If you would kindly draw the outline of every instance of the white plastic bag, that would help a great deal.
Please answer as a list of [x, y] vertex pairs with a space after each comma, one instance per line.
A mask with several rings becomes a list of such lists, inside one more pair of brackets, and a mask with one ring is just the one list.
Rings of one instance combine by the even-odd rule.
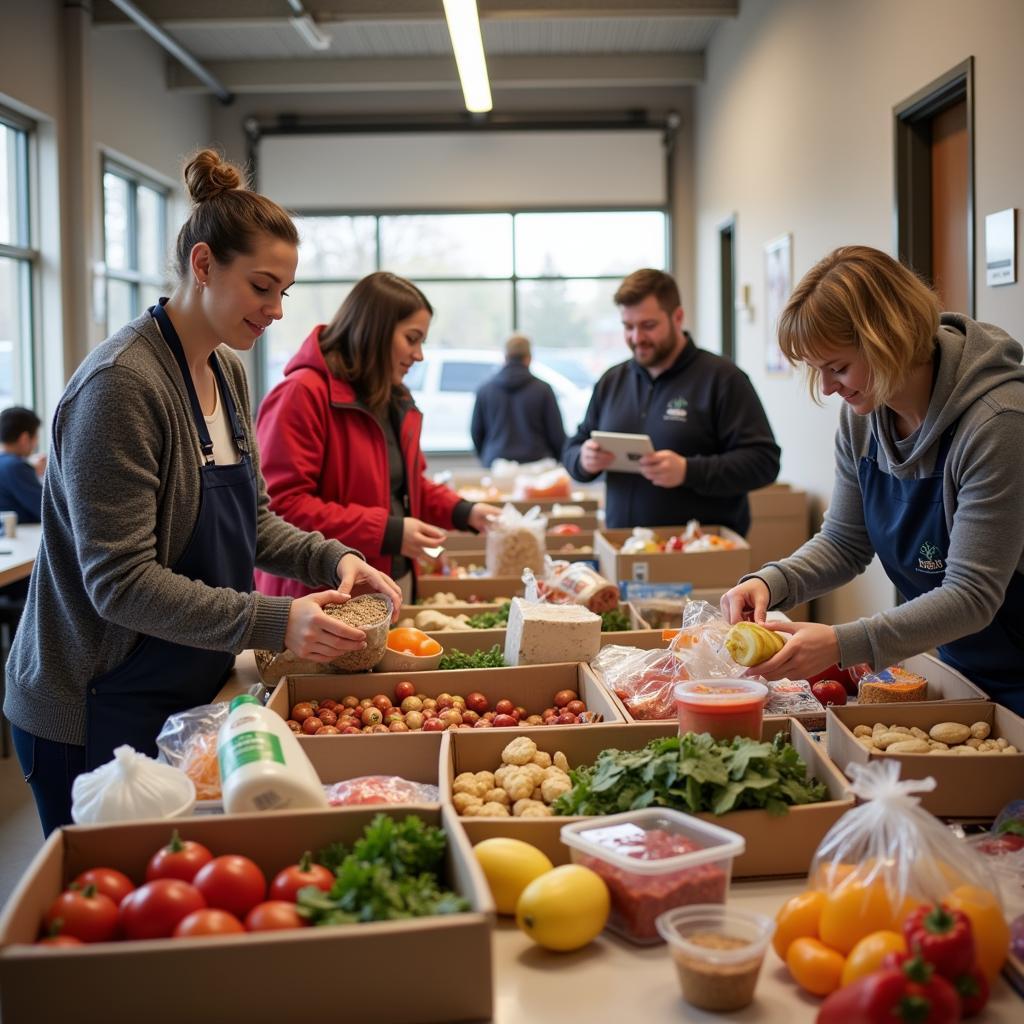
[[486, 534], [486, 564], [488, 575], [495, 576], [520, 575], [527, 568], [538, 574], [543, 573], [546, 545], [545, 534], [548, 521], [536, 505], [523, 515], [510, 504], [506, 504]]
[[88, 824], [154, 818], [182, 817], [191, 813], [196, 798], [195, 787], [187, 775], [180, 770], [139, 753], [127, 744], [114, 749], [114, 759], [90, 772], [76, 776], [72, 786], [72, 818], [75, 823]]

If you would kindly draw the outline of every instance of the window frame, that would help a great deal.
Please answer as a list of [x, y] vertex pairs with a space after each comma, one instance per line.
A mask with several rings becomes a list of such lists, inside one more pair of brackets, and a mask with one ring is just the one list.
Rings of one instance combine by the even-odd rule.
[[38, 405], [37, 387], [39, 378], [36, 367], [40, 320], [37, 305], [41, 259], [39, 250], [33, 244], [36, 227], [36, 196], [33, 184], [36, 166], [37, 126], [35, 122], [0, 104], [0, 123], [17, 133], [16, 173], [17, 225], [17, 243], [0, 242], [0, 257], [11, 260], [19, 265], [18, 295], [21, 312], [18, 362], [19, 368], [18, 381], [12, 381], [18, 393], [14, 398], [15, 403], [32, 408]]
[[[128, 285], [131, 290], [133, 307], [141, 312], [143, 287], [159, 293], [170, 288], [166, 268], [169, 239], [169, 224], [171, 200], [171, 190], [164, 184], [108, 154], [103, 154], [100, 181], [105, 332], [108, 336], [122, 325], [110, 323], [110, 282], [115, 281]], [[106, 178], [109, 173], [127, 183], [128, 192], [127, 199], [126, 252], [128, 267], [113, 268], [107, 260], [106, 195]], [[160, 214], [158, 218], [156, 248], [158, 259], [158, 272], [154, 274], [145, 273], [139, 269], [139, 223], [138, 208], [140, 188], [145, 188], [155, 193], [160, 199]]]

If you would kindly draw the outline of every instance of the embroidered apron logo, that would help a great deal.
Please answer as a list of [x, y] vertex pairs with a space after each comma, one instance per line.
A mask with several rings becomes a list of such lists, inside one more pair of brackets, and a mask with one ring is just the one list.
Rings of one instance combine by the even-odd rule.
[[687, 409], [688, 401], [684, 398], [677, 398], [672, 400], [667, 404], [663, 419], [667, 421], [675, 421], [682, 422], [686, 421], [688, 413]]
[[945, 568], [944, 560], [940, 557], [941, 553], [940, 549], [935, 545], [927, 541], [920, 546], [917, 567], [918, 571], [930, 573], [943, 572]]

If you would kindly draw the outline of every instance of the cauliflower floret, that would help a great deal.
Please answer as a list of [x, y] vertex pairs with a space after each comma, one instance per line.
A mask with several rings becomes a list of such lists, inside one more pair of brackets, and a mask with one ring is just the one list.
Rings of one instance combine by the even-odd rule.
[[508, 795], [511, 801], [514, 802], [531, 796], [535, 787], [532, 778], [521, 770], [507, 776], [502, 787]]
[[479, 771], [474, 774], [476, 780], [487, 785], [488, 789], [495, 788], [495, 778], [494, 773], [487, 771]]
[[567, 773], [569, 770], [569, 765], [566, 757], [563, 752], [559, 751], [553, 755], [553, 764]]
[[522, 818], [528, 818], [549, 816], [553, 816], [553, 812], [552, 808], [536, 802], [532, 802], [525, 807], [519, 816]]
[[496, 817], [511, 816], [507, 806], [501, 803], [495, 802], [482, 803], [482, 805], [477, 812], [476, 816], [481, 817]]
[[548, 810], [542, 802], [534, 800], [530, 798], [524, 798], [516, 801], [513, 806], [513, 816], [522, 817], [525, 811], [531, 808], [540, 808], [546, 811]]
[[567, 792], [571, 791], [572, 785], [571, 780], [563, 774], [561, 777], [555, 776], [549, 777], [544, 780], [541, 786], [542, 799], [548, 804], [553, 803], [558, 797]]
[[504, 749], [501, 756], [504, 763], [522, 766], [530, 763], [533, 757], [537, 752], [537, 747], [535, 742], [527, 737], [518, 737], [509, 743]]
[[535, 787], [540, 785], [544, 777], [545, 770], [531, 761], [521, 766], [519, 770], [527, 775], [530, 779]]
[[546, 769], [552, 765], [552, 760], [551, 755], [546, 752], [537, 750], [532, 759], [532, 763], [539, 765], [542, 769]]
[[472, 775], [468, 773], [462, 773], [453, 783], [453, 794], [467, 793], [474, 796], [482, 798], [488, 789], [492, 788], [482, 781], [477, 779]]
[[504, 784], [509, 775], [519, 770], [517, 766], [506, 764], [502, 764], [494, 773], [494, 786], [498, 788], [505, 788]]
[[495, 802], [507, 805], [511, 802], [508, 794], [503, 788], [493, 788], [483, 797], [484, 802]]
[[479, 796], [465, 792], [454, 793], [453, 800], [453, 804], [458, 814], [465, 816], [470, 816], [468, 808], [481, 806], [483, 801]]

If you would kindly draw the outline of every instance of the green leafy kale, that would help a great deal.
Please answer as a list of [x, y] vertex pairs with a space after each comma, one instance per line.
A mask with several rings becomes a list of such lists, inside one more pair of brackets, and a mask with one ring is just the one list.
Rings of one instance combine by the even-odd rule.
[[610, 748], [601, 752], [593, 766], [582, 766], [570, 771], [574, 789], [558, 798], [553, 807], [556, 815], [598, 815], [622, 812], [652, 806], [676, 808], [690, 813], [711, 812], [717, 815], [740, 809], [763, 809], [773, 815], [786, 814], [789, 805], [819, 802], [827, 798], [826, 786], [808, 777], [806, 765], [781, 732], [770, 743], [737, 737], [727, 743], [716, 742], [708, 733], [679, 736], [651, 740], [642, 750], [624, 751]]
[[461, 912], [469, 908], [468, 900], [440, 887], [438, 877], [446, 846], [444, 830], [424, 824], [416, 815], [399, 820], [379, 813], [349, 851], [342, 843], [332, 844], [318, 854], [317, 861], [335, 871], [335, 883], [328, 893], [311, 886], [300, 889], [297, 900], [300, 913], [317, 925], [339, 924], [400, 919]]
[[500, 628], [506, 626], [508, 621], [511, 602], [504, 602], [495, 612], [483, 612], [468, 618], [466, 624], [475, 629], [485, 629]]
[[628, 631], [631, 627], [628, 615], [620, 609], [613, 609], [609, 611], [601, 613], [602, 623], [602, 632], [609, 632]]
[[467, 652], [456, 650], [451, 650], [442, 657], [438, 666], [440, 670], [503, 667], [505, 663], [501, 646], [495, 644], [490, 649]]

